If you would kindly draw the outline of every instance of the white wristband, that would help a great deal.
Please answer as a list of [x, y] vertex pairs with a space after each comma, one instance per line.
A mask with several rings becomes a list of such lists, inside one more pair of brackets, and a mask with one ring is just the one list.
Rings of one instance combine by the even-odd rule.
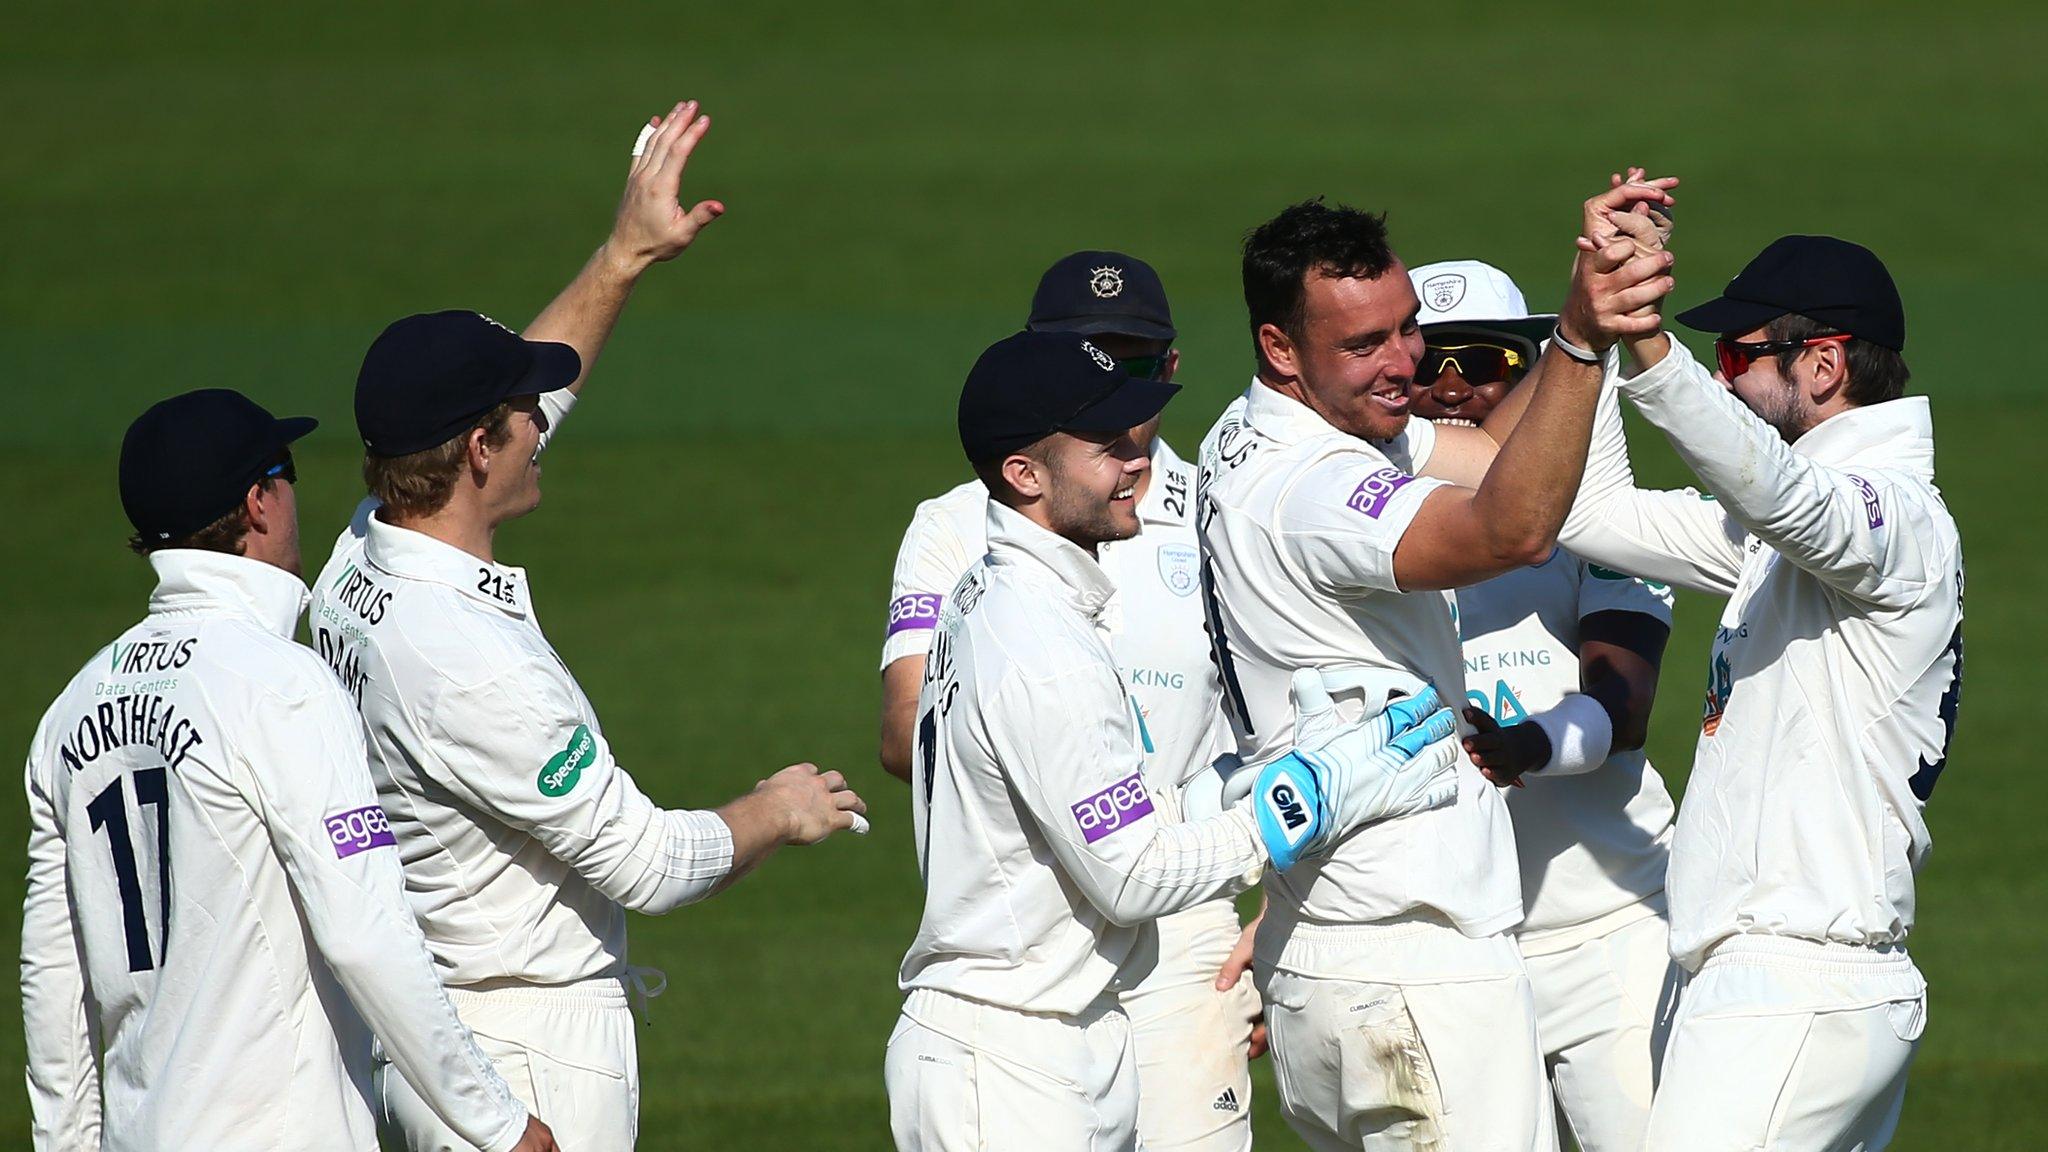
[[1554, 328], [1550, 343], [1570, 359], [1585, 365], [1598, 365], [1603, 363], [1604, 356], [1589, 349], [1580, 347], [1567, 339], [1562, 333], [1561, 324]]
[[1600, 766], [1608, 757], [1612, 742], [1612, 724], [1605, 708], [1593, 698], [1581, 693], [1566, 693], [1557, 706], [1529, 717], [1549, 736], [1552, 750], [1551, 760], [1539, 771], [1546, 775], [1570, 775], [1586, 773]]

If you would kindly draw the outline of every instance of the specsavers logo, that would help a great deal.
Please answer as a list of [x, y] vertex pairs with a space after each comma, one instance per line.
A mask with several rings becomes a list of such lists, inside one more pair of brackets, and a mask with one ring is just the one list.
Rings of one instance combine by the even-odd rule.
[[584, 769], [592, 762], [596, 752], [595, 739], [586, 725], [579, 725], [563, 750], [549, 759], [542, 769], [537, 779], [537, 787], [541, 794], [551, 797], [560, 797], [572, 791], [576, 786]]

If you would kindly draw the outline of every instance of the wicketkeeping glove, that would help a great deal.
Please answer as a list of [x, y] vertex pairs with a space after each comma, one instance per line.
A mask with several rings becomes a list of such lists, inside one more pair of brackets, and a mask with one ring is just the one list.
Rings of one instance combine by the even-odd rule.
[[1275, 869], [1283, 871], [1366, 823], [1427, 810], [1453, 801], [1457, 793], [1455, 720], [1432, 687], [1390, 702], [1382, 712], [1347, 723], [1341, 720], [1323, 674], [1306, 668], [1293, 676], [1297, 739], [1294, 750], [1254, 772], [1239, 771], [1226, 785], [1225, 802], [1231, 805], [1249, 793], [1260, 834]]

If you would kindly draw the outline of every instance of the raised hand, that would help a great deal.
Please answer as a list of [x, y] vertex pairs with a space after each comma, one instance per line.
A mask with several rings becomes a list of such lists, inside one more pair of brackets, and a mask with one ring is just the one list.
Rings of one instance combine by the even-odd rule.
[[1558, 324], [1566, 340], [1595, 351], [1603, 351], [1622, 339], [1651, 336], [1662, 328], [1657, 306], [1675, 285], [1668, 273], [1675, 258], [1662, 248], [1656, 225], [1647, 211], [1636, 213], [1636, 206], [1665, 207], [1673, 202], [1668, 190], [1677, 184], [1676, 178], [1623, 180], [1585, 202], [1571, 286]]
[[667, 116], [650, 119], [651, 136], [646, 136], [633, 155], [628, 181], [616, 215], [610, 242], [624, 256], [645, 264], [673, 259], [692, 244], [701, 230], [727, 211], [721, 200], [701, 200], [686, 210], [679, 201], [680, 183], [689, 158], [710, 127], [710, 119], [694, 100], [678, 103]]

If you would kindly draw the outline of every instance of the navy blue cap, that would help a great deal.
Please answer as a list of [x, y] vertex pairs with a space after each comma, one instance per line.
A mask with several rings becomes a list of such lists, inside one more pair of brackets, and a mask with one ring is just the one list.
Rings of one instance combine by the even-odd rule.
[[1143, 261], [1119, 252], [1092, 250], [1073, 253], [1056, 262], [1041, 278], [1033, 298], [1027, 329], [1034, 332], [1062, 331], [1086, 334], [1115, 334], [1170, 341], [1177, 337], [1163, 284], [1155, 271]]
[[452, 310], [410, 316], [390, 324], [373, 342], [360, 368], [354, 399], [356, 423], [367, 452], [374, 457], [398, 457], [436, 447], [470, 430], [483, 415], [507, 400], [565, 388], [579, 377], [582, 365], [576, 350], [567, 344], [529, 340], [474, 311]]
[[119, 461], [119, 487], [122, 504], [129, 521], [146, 543], [154, 544], [190, 535], [239, 507], [252, 485], [286, 455], [290, 444], [315, 429], [317, 421], [309, 417], [278, 418], [245, 396], [230, 389], [205, 389], [181, 394], [153, 405], [131, 424], [124, 435]]
[[971, 464], [993, 462], [1056, 432], [1113, 432], [1129, 430], [1155, 417], [1179, 390], [1179, 384], [1132, 376], [1106, 353], [1078, 333], [1026, 331], [1011, 336], [986, 349], [967, 376], [959, 402], [958, 423], [962, 446]]
[[1730, 281], [1722, 296], [1679, 314], [1676, 320], [1693, 329], [1722, 335], [1746, 333], [1786, 314], [1796, 314], [1889, 349], [1902, 352], [1906, 338], [1903, 305], [1892, 277], [1880, 259], [1864, 246], [1829, 236], [1790, 235], [1775, 240]]

